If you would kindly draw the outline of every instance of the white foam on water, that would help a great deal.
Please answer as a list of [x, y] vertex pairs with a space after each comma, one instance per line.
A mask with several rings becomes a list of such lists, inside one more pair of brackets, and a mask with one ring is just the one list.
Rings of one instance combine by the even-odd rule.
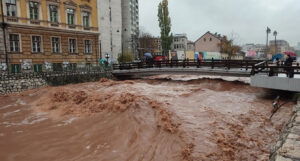
[[78, 119], [77, 117], [73, 117], [67, 120], [62, 121], [62, 123], [57, 125], [57, 127], [69, 125], [70, 124], [74, 121]]
[[7, 118], [5, 117], [10, 116], [21, 111], [20, 109], [10, 112], [8, 112], [3, 114], [3, 118]]
[[25, 105], [28, 104], [24, 101], [20, 99], [17, 99], [16, 103], [20, 105]]
[[6, 109], [10, 107], [15, 106], [10, 104], [2, 107], [0, 107], [0, 110]]
[[39, 113], [36, 115], [32, 115], [26, 118], [20, 122], [3, 122], [2, 124], [6, 125], [6, 127], [14, 126], [29, 125], [30, 125], [44, 121], [48, 119], [43, 113]]

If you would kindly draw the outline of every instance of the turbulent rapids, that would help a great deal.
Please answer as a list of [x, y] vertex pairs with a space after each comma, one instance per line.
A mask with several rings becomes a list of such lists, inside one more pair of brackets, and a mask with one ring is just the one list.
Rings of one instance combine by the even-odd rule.
[[267, 91], [251, 87], [245, 83], [228, 78], [226, 80], [201, 78], [193, 79], [183, 76], [172, 77], [166, 76], [158, 76], [141, 80], [128, 81], [117, 81], [102, 79], [98, 82], [70, 85], [58, 87], [48, 87], [0, 97], [0, 161], [7, 161], [133, 161], [213, 161], [218, 160], [231, 161], [235, 160], [246, 161], [268, 160], [271, 146], [274, 145], [283, 127], [289, 119], [292, 112], [293, 103], [288, 103], [275, 114], [271, 121], [268, 119], [272, 110], [272, 99], [266, 96]]

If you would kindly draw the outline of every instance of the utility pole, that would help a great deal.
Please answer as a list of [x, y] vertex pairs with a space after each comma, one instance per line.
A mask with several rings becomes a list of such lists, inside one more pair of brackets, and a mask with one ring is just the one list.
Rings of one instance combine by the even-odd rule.
[[2, 22], [1, 26], [3, 30], [3, 34], [4, 46], [5, 60], [7, 68], [6, 67], [7, 73], [9, 73], [8, 55], [7, 51], [6, 36], [6, 31], [7, 23], [5, 23], [4, 15], [4, 11], [3, 2], [4, 1], [0, 0], [1, 6]]

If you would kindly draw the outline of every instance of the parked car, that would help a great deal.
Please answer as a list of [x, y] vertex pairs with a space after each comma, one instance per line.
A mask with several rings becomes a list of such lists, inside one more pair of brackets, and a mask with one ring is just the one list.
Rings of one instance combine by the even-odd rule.
[[166, 56], [155, 56], [154, 59], [154, 61], [163, 61], [168, 60], [168, 57]]

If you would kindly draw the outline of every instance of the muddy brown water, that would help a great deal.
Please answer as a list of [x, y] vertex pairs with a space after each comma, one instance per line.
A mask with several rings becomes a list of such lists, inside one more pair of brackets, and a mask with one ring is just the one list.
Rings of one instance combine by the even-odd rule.
[[48, 87], [0, 97], [0, 161], [7, 161], [128, 161], [207, 161], [222, 160], [226, 161], [239, 160], [247, 161], [268, 160], [270, 149], [275, 143], [283, 127], [291, 116], [293, 103], [288, 103], [275, 114], [272, 120], [268, 120], [272, 106], [272, 100], [264, 97], [267, 91], [251, 87], [244, 83], [219, 80], [204, 79], [191, 81], [189, 77], [182, 76], [171, 79], [164, 76], [144, 80], [122, 81], [102, 80], [98, 82], [70, 85], [58, 87]]

